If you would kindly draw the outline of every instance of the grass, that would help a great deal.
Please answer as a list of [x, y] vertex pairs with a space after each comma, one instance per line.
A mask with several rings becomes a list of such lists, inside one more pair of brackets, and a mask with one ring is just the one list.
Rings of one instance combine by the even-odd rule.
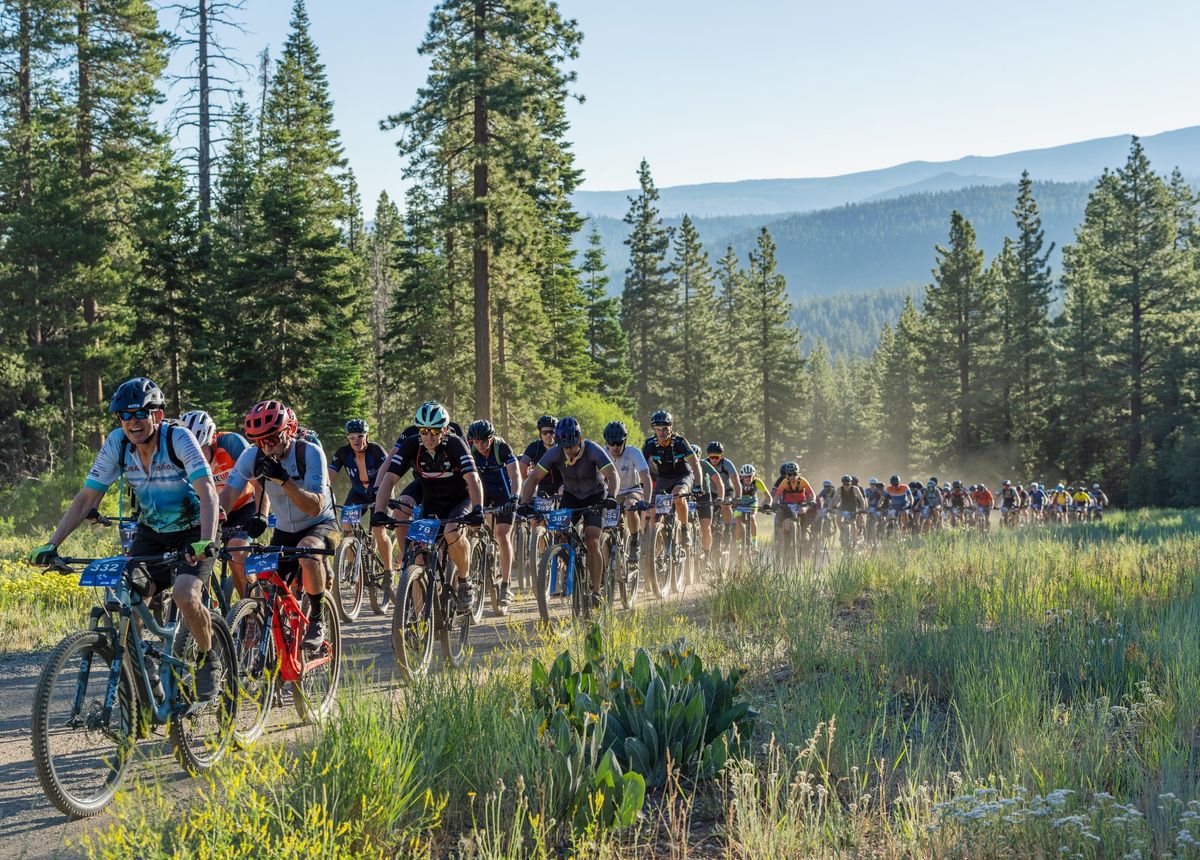
[[732, 763], [718, 780], [693, 785], [674, 779], [650, 796], [638, 825], [621, 832], [573, 832], [549, 816], [556, 796], [547, 749], [532, 718], [528, 669], [533, 656], [547, 665], [563, 647], [582, 654], [583, 632], [565, 625], [552, 636], [531, 635], [473, 662], [465, 672], [445, 672], [383, 697], [349, 689], [335, 718], [288, 748], [264, 748], [230, 761], [179, 810], [152, 783], [131, 787], [112, 827], [89, 843], [90, 856], [340, 856], [579, 857], [1036, 856], [1103, 857], [1200, 856], [1197, 726], [1200, 716], [1200, 513], [1171, 511], [1114, 514], [1101, 525], [972, 536], [942, 535], [813, 568], [742, 570], [699, 597], [615, 614], [603, 628], [606, 652], [623, 657], [685, 637], [708, 665], [741, 666], [760, 717], [751, 755]]

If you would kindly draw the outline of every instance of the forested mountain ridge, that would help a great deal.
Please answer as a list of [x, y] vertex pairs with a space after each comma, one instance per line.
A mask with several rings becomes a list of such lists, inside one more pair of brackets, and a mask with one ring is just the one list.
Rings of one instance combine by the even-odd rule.
[[[916, 194], [842, 206], [822, 211], [774, 216], [731, 216], [693, 219], [705, 248], [716, 259], [730, 244], [741, 257], [753, 246], [759, 230], [765, 225], [777, 240], [779, 269], [787, 279], [792, 299], [899, 288], [928, 282], [935, 260], [934, 245], [945, 238], [946, 213], [957, 209], [976, 227], [979, 245], [991, 254], [999, 250], [1006, 231], [1011, 229], [1011, 208], [1017, 192], [1016, 182]], [[1035, 182], [1033, 188], [1039, 202], [1047, 241], [1056, 244], [1050, 262], [1054, 271], [1059, 271], [1061, 248], [1073, 241], [1073, 231], [1082, 218], [1091, 184], [1085, 183]], [[624, 241], [629, 228], [618, 219], [595, 216], [589, 220], [600, 232], [605, 254], [614, 271], [623, 269], [629, 256]], [[678, 226], [679, 218], [665, 218], [665, 226]], [[584, 231], [576, 239], [576, 249], [582, 248]]]
[[[969, 156], [942, 162], [912, 161], [885, 168], [827, 177], [759, 179], [674, 186], [659, 189], [663, 217], [730, 215], [765, 215], [826, 209], [878, 197], [940, 176], [959, 175], [958, 188], [980, 183], [980, 179], [1015, 182], [1026, 169], [1038, 181], [1089, 182], [1125, 157], [1130, 135], [1124, 134], [992, 156]], [[1154, 163], [1178, 167], [1186, 176], [1200, 175], [1200, 125], [1140, 137], [1147, 155]], [[582, 214], [622, 218], [632, 190], [611, 191], [576, 191], [571, 200]]]

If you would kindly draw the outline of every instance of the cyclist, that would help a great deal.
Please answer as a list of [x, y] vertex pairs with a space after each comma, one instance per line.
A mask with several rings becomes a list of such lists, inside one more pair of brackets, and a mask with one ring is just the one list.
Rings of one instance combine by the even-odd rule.
[[1051, 495], [1051, 503], [1053, 512], [1061, 519], [1066, 513], [1070, 503], [1071, 496], [1066, 490], [1063, 484], [1060, 482]]
[[[291, 434], [299, 431], [283, 402], [271, 399], [259, 402], [249, 410], [244, 419], [245, 434], [256, 447], [242, 453], [220, 495], [223, 504], [240, 494], [250, 482], [256, 481], [264, 492], [276, 517], [276, 525], [269, 542], [276, 546], [332, 549], [336, 547], [340, 533], [334, 516], [325, 455], [321, 446]], [[303, 642], [304, 649], [318, 650], [325, 637], [323, 606], [326, 582], [323, 559], [302, 557], [299, 562], [303, 588], [309, 599], [309, 621]], [[296, 559], [280, 560], [280, 574], [293, 571]], [[244, 593], [250, 577], [245, 577], [246, 582], [238, 583], [240, 593]]]
[[575, 511], [572, 522], [583, 521], [588, 571], [591, 583], [591, 601], [594, 609], [601, 605], [600, 591], [603, 566], [599, 543], [602, 532], [603, 515], [599, 509], [581, 510], [601, 506], [612, 509], [619, 508], [620, 479], [612, 460], [605, 449], [584, 437], [578, 421], [570, 416], [559, 419], [554, 429], [554, 444], [532, 470], [532, 476], [521, 489], [520, 499], [522, 516], [532, 512], [529, 504], [538, 483], [554, 469], [559, 469], [563, 482], [562, 506]]
[[1092, 488], [1092, 494], [1097, 511], [1098, 516], [1102, 514], [1103, 510], [1109, 506], [1109, 501], [1106, 495], [1103, 491], [1098, 483], [1093, 483]]
[[889, 517], [893, 516], [893, 511], [898, 524], [902, 524], [905, 512], [911, 509], [913, 502], [912, 494], [908, 486], [901, 483], [898, 475], [891, 475], [888, 484], [884, 489], [889, 509]]
[[144, 566], [150, 581], [145, 598], [173, 586], [172, 597], [197, 645], [196, 694], [199, 700], [209, 700], [221, 686], [223, 671], [218, 651], [211, 650], [211, 627], [209, 611], [203, 600], [203, 591], [211, 576], [218, 516], [218, 502], [212, 471], [195, 437], [184, 429], [164, 421], [165, 398], [160, 388], [146, 377], [135, 377], [121, 384], [112, 395], [109, 411], [116, 414], [121, 426], [108, 434], [81, 488], [68, 507], [47, 543], [31, 551], [30, 562], [41, 565], [52, 564], [58, 556], [57, 548], [100, 503], [113, 481], [127, 482], [139, 505], [139, 520], [129, 555], [138, 556], [183, 551], [183, 562], [177, 566], [173, 584], [171, 567], [158, 562]]
[[624, 423], [619, 421], [612, 421], [605, 426], [603, 433], [609, 455], [617, 471], [620, 483], [619, 499], [625, 511], [626, 525], [630, 535], [630, 541], [628, 561], [632, 564], [638, 564], [640, 553], [640, 535], [643, 519], [637, 514], [648, 507], [647, 499], [651, 496], [652, 488], [648, 465], [641, 450], [627, 445], [628, 431]]
[[411, 516], [411, 506], [420, 503], [423, 517], [445, 520], [466, 519], [464, 523], [445, 522], [442, 534], [450, 559], [453, 563], [457, 597], [461, 606], [470, 606], [473, 595], [469, 576], [470, 542], [463, 539], [462, 525], [482, 523], [483, 487], [472, 455], [464, 438], [453, 432], [449, 414], [443, 405], [436, 401], [427, 401], [417, 408], [414, 420], [417, 435], [402, 436], [384, 475], [380, 478], [376, 498], [376, 511], [372, 524], [382, 515], [381, 525], [389, 521], [387, 504], [393, 488], [400, 478], [411, 469], [416, 479], [402, 492], [401, 501], [408, 500], [407, 513]]
[[[182, 415], [178, 422], [192, 432], [213, 472], [214, 484], [218, 494], [224, 487], [239, 456], [251, 446], [239, 433], [217, 431], [215, 423], [206, 411], [194, 410]], [[223, 542], [229, 547], [246, 546], [247, 538], [256, 539], [266, 530], [268, 522], [263, 512], [267, 505], [265, 497], [261, 498], [256, 485], [250, 483], [231, 503], [233, 508], [225, 512], [225, 517], [221, 525], [226, 538]], [[234, 553], [229, 562], [235, 585], [240, 582], [244, 584], [244, 554]]]
[[972, 497], [977, 509], [977, 514], [981, 519], [981, 525], [984, 531], [990, 530], [990, 516], [994, 502], [994, 497], [990, 490], [981, 482], [977, 487]]
[[1029, 506], [1031, 517], [1041, 520], [1043, 514], [1043, 509], [1046, 503], [1046, 494], [1041, 484], [1034, 482], [1030, 482], [1027, 492], [1029, 499]]
[[864, 494], [866, 505], [866, 512], [869, 517], [866, 523], [866, 533], [873, 541], [878, 533], [879, 523], [887, 504], [887, 499], [883, 482], [872, 476], [867, 482], [868, 488]]
[[[822, 482], [822, 489], [816, 495], [814, 508], [809, 523], [811, 528], [815, 530], [819, 525], [819, 521], [823, 520], [828, 516], [834, 493], [833, 481], [825, 478]], [[776, 488], [784, 478], [781, 468], [781, 474], [776, 483]]]
[[[527, 445], [519, 460], [523, 480], [528, 480], [531, 470], [539, 463], [546, 453], [554, 444], [554, 433], [557, 421], [553, 416], [547, 414], [539, 417], [536, 422], [538, 437]], [[561, 473], [556, 468], [540, 480], [536, 490], [539, 495], [552, 496], [558, 495], [562, 489], [563, 481]]]
[[963, 486], [961, 480], [957, 479], [952, 482], [952, 486], [949, 495], [949, 500], [952, 517], [952, 523], [957, 525], [965, 515], [967, 505], [970, 497], [968, 492]]
[[787, 520], [794, 518], [799, 520], [800, 537], [803, 538], [811, 522], [808, 511], [802, 507], [798, 514], [793, 514], [790, 504], [811, 505], [816, 499], [812, 486], [800, 473], [798, 464], [793, 461], [787, 461], [780, 466], [780, 475], [772, 491], [773, 501], [771, 506], [775, 513], [774, 532], [777, 546], [779, 546], [780, 535]]
[[1087, 515], [1089, 509], [1093, 501], [1091, 496], [1086, 490], [1084, 484], [1080, 483], [1072, 497], [1075, 511], [1079, 519], [1084, 519]]
[[514, 518], [512, 511], [521, 487], [521, 479], [517, 459], [508, 443], [502, 438], [495, 435], [494, 425], [486, 419], [480, 419], [471, 423], [467, 429], [467, 439], [471, 446], [476, 467], [480, 474], [484, 491], [484, 505], [489, 507], [506, 506], [504, 511], [492, 514], [495, 525], [494, 533], [499, 547], [500, 573], [499, 602], [503, 607], [511, 604], [510, 581], [512, 562], [512, 545], [511, 532]]
[[1014, 525], [1017, 519], [1017, 514], [1015, 514], [1020, 508], [1020, 495], [1017, 487], [1012, 484], [1011, 480], [1005, 479], [1002, 484], [1000, 495], [1000, 501], [1002, 514], [1002, 518], [1007, 515]]
[[705, 459], [701, 458], [701, 451], [698, 445], [692, 444], [691, 448], [701, 468], [701, 480], [693, 492], [697, 502], [697, 514], [700, 525], [700, 545], [705, 554], [711, 553], [713, 540], [712, 529], [712, 520], [714, 511], [725, 498], [724, 483], [718, 470]]
[[648, 463], [654, 481], [653, 492], [655, 496], [668, 493], [673, 495], [676, 513], [682, 529], [681, 544], [687, 546], [690, 540], [686, 497], [694, 485], [702, 481], [698, 459], [688, 440], [673, 431], [673, 419], [670, 413], [660, 409], [651, 415], [651, 423], [654, 434], [645, 441], [642, 451]]
[[[344, 426], [348, 444], [340, 447], [329, 462], [329, 478], [331, 486], [336, 476], [344, 467], [350, 484], [342, 505], [374, 505], [377, 493], [377, 480], [380, 471], [388, 462], [388, 455], [381, 445], [368, 439], [369, 428], [365, 419], [355, 418], [347, 421]], [[390, 568], [392, 556], [392, 542], [388, 529], [382, 526], [375, 526], [372, 530], [377, 552], [386, 567]]]
[[[762, 509], [766, 511], [770, 510], [771, 493], [762, 479], [757, 476], [755, 467], [749, 463], [745, 463], [740, 467], [739, 480], [739, 488], [740, 495], [736, 502], [737, 506], [759, 507], [759, 495], [763, 496]], [[751, 537], [757, 537], [757, 526], [755, 516], [749, 518], [751, 529]], [[735, 526], [735, 539], [740, 539], [742, 521], [740, 517]]]
[[[710, 465], [718, 471], [724, 485], [724, 496], [727, 501], [735, 498], [738, 481], [738, 470], [731, 460], [724, 456], [723, 443], [715, 440], [708, 443], [706, 450], [706, 458]], [[727, 527], [732, 525], [732, 506], [727, 504], [722, 506], [722, 515]]]
[[937, 529], [941, 527], [941, 514], [943, 503], [943, 496], [938, 484], [937, 476], [931, 476], [924, 489], [922, 516], [927, 516], [930, 528]]

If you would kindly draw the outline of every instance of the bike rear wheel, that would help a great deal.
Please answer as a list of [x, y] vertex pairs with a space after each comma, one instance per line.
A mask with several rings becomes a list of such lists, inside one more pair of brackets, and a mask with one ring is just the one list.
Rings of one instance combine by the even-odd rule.
[[[234, 740], [234, 729], [238, 694], [238, 681], [235, 670], [236, 656], [232, 639], [223, 618], [211, 613], [211, 651], [219, 653], [222, 666], [222, 678], [218, 691], [212, 699], [192, 711], [172, 714], [170, 719], [169, 736], [179, 764], [188, 774], [193, 776], [211, 769], [222, 759]], [[189, 630], [184, 625], [176, 635], [173, 655], [190, 667], [195, 667], [197, 650], [195, 641]], [[184, 702], [195, 702], [193, 668], [191, 675], [178, 681], [177, 697]]]
[[361, 612], [364, 596], [364, 582], [367, 573], [373, 565], [368, 561], [372, 552], [356, 534], [344, 535], [334, 555], [333, 590], [337, 605], [338, 613], [342, 620], [348, 623], [357, 620]]
[[[117, 699], [108, 730], [93, 725], [100, 714], [109, 681], [112, 653], [109, 637], [95, 631], [81, 631], [69, 635], [56, 646], [43, 669], [34, 694], [31, 731], [34, 765], [41, 787], [55, 807], [71, 817], [89, 817], [103, 810], [120, 787], [132, 759], [141, 718], [131, 672], [126, 661], [122, 661]], [[82, 709], [75, 714], [76, 695]]]
[[[333, 707], [340, 682], [343, 654], [338, 614], [331, 605], [329, 600], [323, 600], [322, 609], [326, 631], [325, 640], [320, 649], [314, 653], [302, 653], [301, 678], [293, 682], [293, 702], [300, 720], [308, 724], [316, 724], [328, 717]], [[309, 607], [305, 604], [306, 613]]]
[[427, 672], [431, 661], [434, 635], [434, 618], [425, 614], [426, 595], [429, 584], [425, 568], [419, 565], [411, 565], [402, 572], [396, 592], [398, 597], [392, 622], [391, 638], [393, 651], [400, 674], [406, 680], [411, 681]]
[[243, 748], [252, 745], [264, 731], [272, 706], [278, 670], [274, 639], [268, 623], [266, 601], [261, 598], [246, 598], [234, 605], [227, 618], [227, 625], [233, 643], [234, 659], [231, 666], [237, 685], [237, 700], [233, 730], [235, 742]]

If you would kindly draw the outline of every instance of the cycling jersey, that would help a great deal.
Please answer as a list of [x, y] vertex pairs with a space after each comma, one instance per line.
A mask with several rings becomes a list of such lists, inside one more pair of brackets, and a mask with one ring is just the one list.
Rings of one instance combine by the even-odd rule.
[[343, 466], [350, 481], [351, 495], [374, 498], [378, 472], [388, 460], [387, 452], [377, 442], [368, 442], [362, 453], [356, 452], [349, 444], [339, 448], [329, 462], [329, 469], [334, 472], [340, 472]]
[[869, 510], [878, 510], [885, 502], [885, 495], [883, 491], [872, 487], [867, 489], [863, 495]]
[[994, 499], [990, 491], [985, 490], [981, 491], [977, 491], [972, 495], [972, 499], [977, 507], [990, 510], [992, 507]]
[[161, 423], [156, 431], [155, 446], [147, 475], [140, 455], [121, 428], [114, 429], [105, 440], [85, 480], [85, 486], [103, 493], [122, 475], [122, 458], [124, 478], [137, 498], [139, 508], [139, 523], [156, 532], [176, 532], [198, 526], [200, 521], [199, 499], [191, 482], [204, 477], [212, 477], [212, 472], [194, 436], [184, 429]]
[[1081, 491], [1074, 494], [1073, 499], [1076, 504], [1083, 505], [1087, 505], [1092, 502], [1092, 498], [1088, 493]]
[[834, 491], [832, 487], [828, 488], [823, 487], [822, 491], [816, 495], [816, 500], [820, 509], [827, 509], [833, 497]]
[[1029, 494], [1030, 502], [1034, 505], [1041, 506], [1044, 502], [1047, 494], [1041, 490], [1036, 490]]
[[832, 507], [838, 511], [856, 513], [865, 506], [865, 500], [859, 488], [854, 485], [838, 487], [835, 493]]
[[911, 492], [906, 485], [901, 484], [896, 486], [889, 485], [885, 487], [884, 491], [890, 507], [896, 510], [902, 510], [911, 506], [913, 501]]
[[621, 454], [615, 457], [610, 456], [620, 480], [620, 495], [638, 492], [643, 492], [641, 474], [648, 472], [648, 465], [643, 454], [639, 449], [626, 444]]
[[423, 504], [441, 510], [470, 497], [464, 475], [477, 471], [474, 459], [468, 449], [468, 444], [461, 436], [444, 433], [439, 444], [431, 451], [422, 444], [419, 436], [403, 437], [397, 451], [390, 460], [387, 472], [400, 476], [412, 469], [421, 487]]
[[757, 493], [762, 493], [770, 497], [770, 492], [764, 481], [760, 478], [755, 476], [748, 482], [745, 477], [739, 476], [739, 490], [740, 494], [739, 501], [744, 504], [756, 502], [757, 497]]
[[474, 445], [470, 445], [471, 453], [482, 480], [486, 496], [494, 500], [507, 500], [513, 493], [507, 469], [508, 465], [516, 463], [516, 458], [509, 444], [503, 438], [496, 436], [493, 440], [486, 454], [480, 454]]
[[941, 491], [936, 488], [931, 488], [927, 487], [924, 492], [923, 503], [932, 508], [940, 508], [942, 504], [942, 498]]
[[[262, 480], [276, 523], [276, 529], [290, 533], [301, 532], [320, 523], [333, 521], [332, 497], [329, 486], [325, 453], [319, 445], [297, 439], [290, 442], [280, 462], [284, 469], [303, 490], [320, 495], [323, 501], [321, 508], [316, 514], [310, 515], [303, 512], [289, 499], [282, 484], [272, 480]], [[239, 492], [252, 481], [259, 452], [257, 448], [250, 447], [240, 455], [227, 482], [228, 486]], [[305, 461], [303, 478], [297, 462], [298, 452], [302, 447]]]
[[[245, 438], [239, 434], [231, 432], [217, 432], [213, 444], [213, 457], [210, 464], [218, 493], [222, 490], [238, 459], [244, 451], [251, 447]], [[248, 484], [231, 504], [227, 514], [231, 514], [242, 509], [254, 499], [253, 488]]]
[[[556, 495], [564, 483], [560, 471], [555, 467], [537, 483], [537, 492], [548, 495]], [[521, 462], [530, 467], [539, 463], [549, 449], [539, 438], [529, 444], [521, 456]]]
[[615, 468], [612, 460], [603, 448], [590, 440], [583, 440], [580, 450], [575, 459], [568, 459], [562, 446], [556, 445], [549, 449], [539, 462], [539, 467], [547, 471], [557, 468], [562, 476], [564, 492], [582, 500], [596, 495], [607, 496], [608, 486], [601, 474], [602, 470]]
[[642, 452], [647, 460], [653, 475], [657, 478], [674, 478], [687, 476], [692, 474], [688, 458], [694, 458], [695, 454], [687, 440], [682, 435], [674, 434], [667, 446], [660, 446], [656, 437], [649, 437], [643, 445]]
[[1001, 503], [1005, 506], [1016, 507], [1019, 503], [1019, 495], [1014, 488], [1007, 488], [1001, 490]]
[[950, 506], [956, 508], [964, 508], [969, 495], [967, 491], [960, 487], [958, 488], [952, 488], [949, 494]]
[[792, 483], [783, 478], [776, 482], [773, 493], [776, 500], [785, 504], [810, 502], [814, 501], [815, 496], [813, 488], [803, 476], [799, 476]]
[[[739, 480], [739, 475], [736, 467], [727, 457], [723, 457], [715, 467], [723, 482], [727, 497], [732, 497]], [[705, 461], [712, 465], [707, 459]]]

